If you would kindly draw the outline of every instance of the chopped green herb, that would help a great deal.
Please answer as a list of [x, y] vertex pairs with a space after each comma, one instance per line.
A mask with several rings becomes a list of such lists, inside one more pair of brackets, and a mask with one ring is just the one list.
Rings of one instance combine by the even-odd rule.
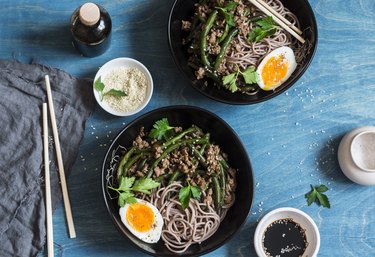
[[117, 192], [119, 194], [118, 203], [120, 207], [123, 207], [126, 203], [131, 204], [136, 202], [133, 191], [134, 192], [139, 192], [147, 194], [151, 194], [150, 190], [155, 188], [159, 186], [160, 184], [161, 183], [157, 182], [150, 178], [141, 178], [137, 180], [136, 179], [135, 177], [125, 177], [125, 176], [120, 178], [120, 183], [118, 188], [115, 188], [108, 186], [108, 188], [113, 190]]
[[179, 200], [183, 209], [185, 209], [188, 207], [191, 197], [196, 198], [194, 199], [199, 199], [201, 195], [201, 189], [197, 186], [191, 186], [188, 182], [188, 185], [184, 187], [181, 188], [179, 192]]
[[223, 85], [232, 92], [236, 92], [238, 90], [237, 81], [238, 75], [240, 74], [242, 75], [244, 79], [246, 84], [253, 84], [257, 82], [257, 75], [254, 67], [253, 66], [249, 66], [245, 71], [241, 72], [239, 68], [237, 66], [237, 71], [234, 72], [225, 76], [223, 76], [222, 81], [223, 81]]
[[324, 194], [322, 194], [328, 190], [328, 189], [325, 185], [321, 185], [317, 187], [310, 185], [311, 186], [311, 190], [309, 193], [305, 194], [305, 198], [307, 199], [307, 203], [309, 207], [313, 202], [315, 202], [319, 205], [322, 205], [323, 207], [330, 208], [330, 203], [327, 196]]
[[219, 10], [220, 10], [224, 17], [224, 18], [228, 25], [233, 26], [231, 27], [235, 26], [234, 18], [234, 14], [229, 12], [233, 11], [237, 6], [238, 4], [237, 2], [229, 1], [224, 7], [216, 6], [215, 8]]
[[167, 118], [163, 118], [163, 119], [156, 121], [151, 130], [149, 134], [149, 137], [154, 138], [160, 140], [163, 138], [166, 138], [167, 134], [167, 132], [175, 128], [171, 126], [170, 126]]
[[252, 42], [258, 42], [265, 38], [266, 37], [270, 36], [276, 33], [277, 29], [281, 28], [277, 25], [277, 23], [273, 20], [272, 16], [268, 16], [266, 17], [261, 19], [256, 22], [257, 26], [248, 34], [248, 40]]
[[101, 80], [101, 76], [95, 81], [94, 86], [94, 88], [98, 91], [100, 99], [100, 101], [102, 101], [104, 97], [104, 96], [109, 95], [119, 97], [126, 96], [128, 95], [124, 92], [120, 90], [115, 89], [111, 89], [108, 91], [103, 93], [105, 86], [105, 85]]

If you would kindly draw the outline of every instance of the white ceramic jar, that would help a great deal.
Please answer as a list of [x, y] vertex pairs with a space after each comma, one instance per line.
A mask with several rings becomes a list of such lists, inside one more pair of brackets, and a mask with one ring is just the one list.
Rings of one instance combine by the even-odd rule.
[[375, 126], [364, 126], [355, 129], [346, 134], [342, 139], [339, 145], [338, 152], [338, 158], [339, 164], [344, 174], [351, 180], [356, 183], [363, 185], [375, 185]]

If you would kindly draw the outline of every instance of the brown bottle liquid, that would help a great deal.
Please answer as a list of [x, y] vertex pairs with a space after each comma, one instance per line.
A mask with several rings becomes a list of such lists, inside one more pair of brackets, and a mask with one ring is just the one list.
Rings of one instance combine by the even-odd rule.
[[101, 6], [96, 4], [90, 3], [86, 3], [75, 10], [71, 17], [70, 22], [70, 28], [71, 30], [73, 43], [76, 49], [85, 56], [92, 57], [100, 55], [104, 53], [110, 46], [112, 25], [111, 19], [107, 11]]

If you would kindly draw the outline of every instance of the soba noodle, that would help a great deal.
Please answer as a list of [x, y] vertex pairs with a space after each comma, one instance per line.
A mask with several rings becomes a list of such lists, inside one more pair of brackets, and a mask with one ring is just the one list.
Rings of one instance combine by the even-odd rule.
[[202, 242], [214, 234], [218, 228], [222, 219], [226, 216], [224, 211], [221, 215], [216, 212], [213, 206], [201, 203], [194, 199], [191, 199], [188, 207], [182, 212], [181, 204], [178, 199], [178, 195], [179, 191], [182, 186], [180, 182], [174, 182], [168, 186], [159, 188], [156, 192], [154, 192], [148, 200], [158, 208], [164, 219], [165, 224], [162, 233], [162, 238], [167, 248], [171, 251], [177, 253], [181, 253], [186, 251], [190, 245]]

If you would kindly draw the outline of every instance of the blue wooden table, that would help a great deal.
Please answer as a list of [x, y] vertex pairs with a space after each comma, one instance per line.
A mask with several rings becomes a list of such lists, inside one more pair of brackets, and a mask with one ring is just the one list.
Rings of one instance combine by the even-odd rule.
[[[0, 0], [0, 59], [15, 59], [26, 63], [33, 61], [62, 69], [76, 76], [93, 78], [99, 67], [109, 60], [118, 57], [132, 57], [144, 63], [152, 73], [155, 86], [154, 94], [149, 104], [141, 114], [159, 107], [177, 104], [185, 104], [203, 107], [215, 113], [227, 121], [239, 135], [247, 150], [253, 166], [255, 181], [255, 196], [252, 209], [245, 224], [235, 237], [222, 247], [206, 256], [256, 256], [253, 245], [253, 235], [258, 221], [267, 213], [275, 208], [288, 206], [300, 209], [311, 215], [320, 229], [321, 241], [319, 256], [375, 256], [375, 187], [360, 186], [347, 179], [340, 169], [337, 159], [337, 147], [343, 135], [356, 127], [375, 124], [375, 0], [309, 0], [317, 19], [319, 31], [319, 42], [317, 52], [311, 66], [301, 79], [285, 93], [266, 102], [247, 106], [232, 106], [216, 102], [199, 94], [184, 80], [174, 64], [167, 43], [167, 23], [169, 10], [173, 0], [142, 0], [96, 1], [107, 9], [112, 18], [114, 28], [111, 48], [102, 56], [94, 58], [81, 57], [70, 44], [69, 15], [84, 1], [68, 1], [24, 0], [8, 1]], [[100, 170], [104, 155], [113, 138], [123, 127], [137, 116], [122, 118], [109, 115], [97, 107], [87, 122], [84, 137], [68, 183], [77, 235], [76, 239], [68, 239], [62, 203], [56, 210], [53, 217], [56, 256], [144, 256], [118, 234], [110, 219], [103, 202], [100, 184]], [[326, 184], [330, 189], [327, 194], [331, 202], [331, 209], [307, 205], [304, 196], [310, 189], [310, 185]]]

